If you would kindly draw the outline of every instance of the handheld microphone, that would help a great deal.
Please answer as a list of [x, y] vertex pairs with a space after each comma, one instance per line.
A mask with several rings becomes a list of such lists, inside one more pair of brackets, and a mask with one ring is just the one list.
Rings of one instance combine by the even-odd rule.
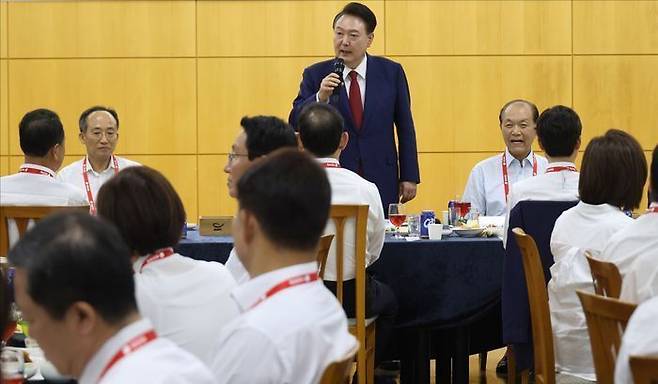
[[343, 75], [345, 64], [344, 65], [344, 60], [341, 58], [336, 58], [334, 61], [334, 68], [333, 73], [335, 73], [339, 76], [341, 83], [340, 85], [334, 88], [332, 95], [338, 97], [340, 94], [340, 89], [342, 84], [343, 86]]

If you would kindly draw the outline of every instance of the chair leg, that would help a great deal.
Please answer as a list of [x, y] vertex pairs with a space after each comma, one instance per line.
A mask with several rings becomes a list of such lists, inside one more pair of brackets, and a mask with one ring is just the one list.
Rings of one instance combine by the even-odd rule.
[[483, 353], [479, 353], [479, 359], [480, 371], [482, 372], [486, 371], [487, 361], [487, 352], [481, 352]]
[[515, 384], [516, 382], [516, 363], [515, 359], [514, 354], [511, 347], [508, 347], [506, 354], [507, 360], [507, 383], [510, 384]]
[[524, 384], [528, 384], [529, 382], [529, 370], [524, 370], [524, 371], [520, 373], [521, 377], [521, 383]]
[[359, 347], [357, 354], [357, 377], [359, 383], [366, 383], [366, 366], [367, 354], [366, 345]]

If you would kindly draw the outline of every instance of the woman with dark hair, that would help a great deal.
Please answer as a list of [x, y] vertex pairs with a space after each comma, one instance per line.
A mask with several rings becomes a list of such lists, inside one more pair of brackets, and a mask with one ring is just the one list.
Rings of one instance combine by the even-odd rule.
[[194, 260], [175, 253], [172, 248], [179, 242], [185, 221], [185, 213], [182, 202], [170, 182], [156, 170], [146, 167], [128, 167], [102, 185], [98, 195], [98, 215], [114, 224], [132, 251], [132, 255], [137, 303], [141, 314], [150, 319], [159, 335], [168, 338], [206, 363], [210, 363], [216, 341], [223, 326], [239, 314], [239, 310], [229, 294], [236, 284], [230, 272], [220, 263]]
[[572, 376], [585, 382], [596, 380], [585, 317], [575, 290], [581, 289], [593, 292], [592, 279], [584, 251], [589, 251], [595, 258], [600, 254], [610, 237], [634, 221], [622, 211], [635, 209], [639, 207], [647, 174], [647, 164], [640, 144], [629, 133], [612, 129], [604, 135], [592, 139], [585, 150], [579, 182], [579, 193], [581, 201], [574, 207], [566, 211], [557, 219], [551, 238], [551, 249], [555, 262], [551, 269], [551, 279], [548, 284], [548, 292], [554, 340], [556, 368], [558, 372]]

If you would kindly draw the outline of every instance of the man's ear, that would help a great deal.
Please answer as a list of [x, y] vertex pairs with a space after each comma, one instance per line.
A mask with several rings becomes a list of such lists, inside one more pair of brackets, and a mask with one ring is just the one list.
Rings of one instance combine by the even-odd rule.
[[303, 151], [304, 149], [303, 142], [302, 144], [301, 138], [299, 132], [295, 132], [295, 134], [297, 142], [297, 146], [300, 151]]
[[95, 331], [103, 320], [102, 319], [99, 314], [89, 303], [82, 301], [77, 301], [70, 306], [65, 315], [65, 320], [69, 328], [76, 334], [83, 336], [89, 335]]
[[80, 132], [78, 136], [80, 142], [83, 146], [86, 145], [85, 142], [85, 134], [82, 132]]
[[339, 144], [339, 148], [341, 151], [345, 149], [349, 141], [349, 133], [346, 131], [344, 131], [341, 136], [341, 138]]

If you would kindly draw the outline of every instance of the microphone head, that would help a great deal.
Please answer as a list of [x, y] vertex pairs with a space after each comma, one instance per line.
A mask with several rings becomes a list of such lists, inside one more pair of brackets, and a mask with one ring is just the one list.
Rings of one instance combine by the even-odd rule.
[[343, 78], [344, 66], [345, 68], [344, 60], [341, 58], [336, 58], [334, 61], [334, 68], [333, 72], [339, 75], [341, 79]]

